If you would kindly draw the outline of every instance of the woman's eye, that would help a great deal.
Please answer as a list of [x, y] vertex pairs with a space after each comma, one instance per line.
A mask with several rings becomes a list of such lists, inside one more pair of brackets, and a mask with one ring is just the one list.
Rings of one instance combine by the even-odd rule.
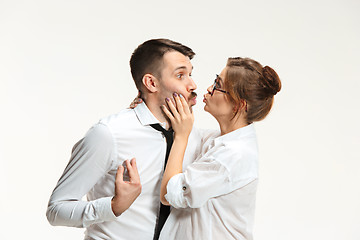
[[177, 74], [177, 76], [176, 74], [177, 78], [181, 79], [183, 76], [183, 74]]

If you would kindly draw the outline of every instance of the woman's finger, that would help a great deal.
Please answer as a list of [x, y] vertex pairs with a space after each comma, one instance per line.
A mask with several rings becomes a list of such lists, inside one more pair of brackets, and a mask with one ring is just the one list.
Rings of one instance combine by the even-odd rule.
[[183, 110], [185, 113], [186, 114], [191, 114], [191, 112], [188, 104], [184, 97], [181, 95], [180, 96], [180, 100], [182, 104], [183, 108]]
[[180, 117], [179, 113], [175, 107], [172, 101], [168, 98], [166, 98], [166, 101], [172, 114], [175, 119], [180, 119]]
[[174, 122], [175, 118], [174, 120], [174, 117], [171, 112], [167, 109], [165, 105], [162, 105], [162, 109], [166, 116], [169, 118], [171, 122]]
[[177, 109], [180, 115], [180, 116], [184, 116], [185, 112], [184, 114], [184, 111], [183, 105], [180, 99], [181, 97], [176, 93], [174, 93], [174, 97], [176, 104]]

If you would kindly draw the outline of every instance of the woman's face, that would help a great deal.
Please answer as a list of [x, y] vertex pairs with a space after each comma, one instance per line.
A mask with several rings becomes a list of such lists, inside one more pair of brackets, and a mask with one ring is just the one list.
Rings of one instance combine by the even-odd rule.
[[[234, 106], [232, 102], [228, 100], [227, 94], [228, 94], [224, 88], [224, 82], [226, 81], [225, 77], [227, 69], [228, 68], [224, 68], [213, 84], [211, 85], [207, 88], [207, 92], [204, 96], [203, 102], [205, 103], [204, 110], [208, 112], [216, 118], [229, 118], [229, 119], [234, 116], [233, 115]], [[214, 88], [215, 85], [215, 90]]]

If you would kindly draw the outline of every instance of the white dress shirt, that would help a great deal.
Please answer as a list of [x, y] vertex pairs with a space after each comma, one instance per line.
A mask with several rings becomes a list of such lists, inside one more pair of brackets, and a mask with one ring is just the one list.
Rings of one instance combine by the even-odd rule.
[[169, 180], [165, 197], [170, 204], [174, 207], [171, 212], [161, 232], [160, 239], [164, 240], [203, 239], [209, 240], [228, 239], [252, 239], [252, 230], [254, 218], [255, 202], [258, 174], [258, 151], [255, 130], [252, 124], [221, 136], [210, 136], [206, 138], [199, 157], [181, 173], [174, 176]]
[[[83, 227], [87, 228], [84, 239], [146, 239], [152, 240], [160, 205], [160, 185], [163, 172], [166, 149], [166, 140], [162, 133], [152, 128], [149, 124], [159, 123], [143, 102], [134, 109], [127, 109], [103, 119], [93, 126], [87, 133], [73, 148], [71, 158], [63, 174], [59, 180], [51, 196], [47, 211], [47, 218], [52, 225]], [[111, 207], [111, 200], [114, 195], [114, 183], [117, 169], [124, 161], [136, 157], [142, 188], [142, 192], [130, 207], [117, 218], [113, 213]], [[186, 151], [185, 156], [187, 162], [191, 162], [200, 152], [200, 131], [194, 130], [191, 134], [189, 139], [190, 143]], [[82, 200], [83, 195], [87, 195], [87, 201]]]

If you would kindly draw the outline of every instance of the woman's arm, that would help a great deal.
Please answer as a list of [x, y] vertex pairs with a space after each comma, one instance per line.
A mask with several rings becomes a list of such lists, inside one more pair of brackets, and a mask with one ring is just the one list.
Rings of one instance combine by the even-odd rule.
[[169, 205], [168, 201], [164, 198], [167, 192], [167, 185], [169, 180], [175, 175], [182, 172], [182, 167], [184, 155], [188, 140], [189, 135], [192, 129], [194, 118], [193, 113], [191, 112], [187, 103], [183, 96], [174, 94], [174, 98], [176, 103], [176, 108], [170, 100], [166, 98], [170, 111], [164, 106], [162, 107], [164, 112], [171, 121], [172, 127], [175, 133], [174, 137], [174, 141], [170, 152], [165, 171], [163, 177], [161, 185], [160, 198], [161, 202], [165, 205]]

